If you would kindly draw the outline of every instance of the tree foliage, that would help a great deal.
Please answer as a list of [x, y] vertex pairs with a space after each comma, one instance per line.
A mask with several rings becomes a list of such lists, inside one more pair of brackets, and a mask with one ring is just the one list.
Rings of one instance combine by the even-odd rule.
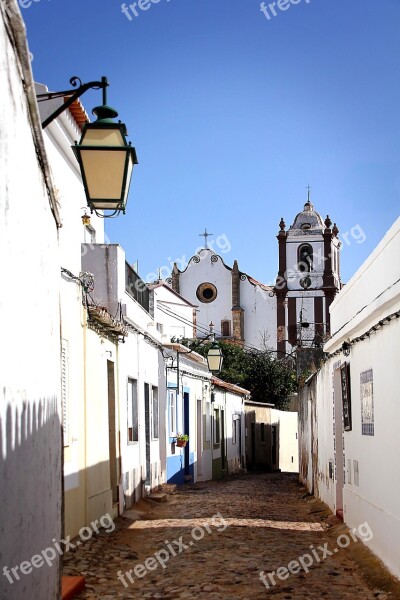
[[[240, 346], [225, 342], [219, 342], [224, 356], [222, 371], [218, 376], [225, 381], [238, 385], [250, 391], [252, 400], [257, 402], [272, 403], [279, 409], [286, 409], [289, 402], [289, 397], [296, 389], [296, 374], [291, 364], [285, 361], [277, 360], [276, 355], [268, 350], [245, 350]], [[183, 343], [203, 356], [207, 355], [210, 344], [204, 344], [199, 340], [188, 341], [184, 339]]]

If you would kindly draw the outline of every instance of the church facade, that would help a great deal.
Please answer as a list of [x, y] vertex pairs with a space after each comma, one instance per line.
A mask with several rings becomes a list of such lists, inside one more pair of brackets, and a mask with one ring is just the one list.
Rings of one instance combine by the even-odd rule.
[[222, 258], [206, 247], [193, 256], [184, 270], [180, 271], [175, 263], [169, 282], [175, 291], [197, 306], [196, 334], [198, 338], [207, 335], [209, 322], [214, 323], [216, 337], [250, 348], [262, 349], [268, 347], [282, 356], [293, 351], [296, 346], [319, 347], [329, 332], [329, 306], [341, 286], [340, 277], [340, 242], [338, 238], [338, 229], [328, 216], [324, 221], [308, 199], [302, 211], [298, 213], [288, 230], [282, 217], [279, 224], [278, 243], [278, 273], [274, 287], [265, 285], [240, 270], [236, 259], [232, 267], [226, 265]]

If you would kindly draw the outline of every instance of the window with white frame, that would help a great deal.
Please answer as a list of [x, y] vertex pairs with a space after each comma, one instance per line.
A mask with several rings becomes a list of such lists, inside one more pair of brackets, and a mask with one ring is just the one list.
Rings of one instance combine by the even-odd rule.
[[137, 380], [128, 377], [127, 396], [127, 438], [128, 444], [138, 442], [139, 438], [138, 431], [138, 409], [137, 386]]
[[177, 434], [177, 423], [176, 390], [168, 390], [168, 399], [169, 421], [169, 428], [171, 437]]
[[152, 409], [152, 439], [159, 439], [159, 405], [158, 388], [154, 386], [152, 388], [152, 397], [151, 401]]
[[69, 445], [69, 381], [68, 383], [69, 375], [69, 349], [67, 340], [63, 339], [61, 346], [61, 392], [62, 414], [63, 443], [64, 447]]

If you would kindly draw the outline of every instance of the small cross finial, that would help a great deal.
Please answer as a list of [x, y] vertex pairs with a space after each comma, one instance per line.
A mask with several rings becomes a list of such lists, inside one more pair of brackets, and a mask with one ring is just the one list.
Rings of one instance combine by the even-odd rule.
[[307, 186], [308, 194], [307, 202], [310, 202], [310, 193], [311, 189], [310, 185]]
[[207, 232], [207, 231], [206, 227], [204, 233], [198, 235], [201, 237], [204, 237], [205, 239], [205, 243], [204, 247], [207, 249], [208, 248], [208, 244], [207, 239], [208, 237], [213, 235], [211, 232], [211, 234]]

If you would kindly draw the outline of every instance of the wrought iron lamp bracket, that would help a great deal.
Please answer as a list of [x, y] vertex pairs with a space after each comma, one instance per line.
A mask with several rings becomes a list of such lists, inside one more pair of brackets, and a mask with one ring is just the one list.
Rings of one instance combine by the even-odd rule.
[[94, 81], [83, 84], [80, 78], [75, 76], [70, 79], [70, 83], [75, 89], [79, 83], [79, 87], [75, 90], [69, 90], [57, 92], [50, 92], [37, 95], [37, 101], [41, 102], [52, 99], [68, 97], [63, 104], [59, 107], [48, 117], [42, 122], [42, 129], [44, 129], [54, 120], [74, 103], [76, 100], [90, 89], [103, 89], [103, 105], [107, 105], [106, 96], [106, 89], [109, 85], [108, 81], [106, 77], [102, 77], [101, 81]]

